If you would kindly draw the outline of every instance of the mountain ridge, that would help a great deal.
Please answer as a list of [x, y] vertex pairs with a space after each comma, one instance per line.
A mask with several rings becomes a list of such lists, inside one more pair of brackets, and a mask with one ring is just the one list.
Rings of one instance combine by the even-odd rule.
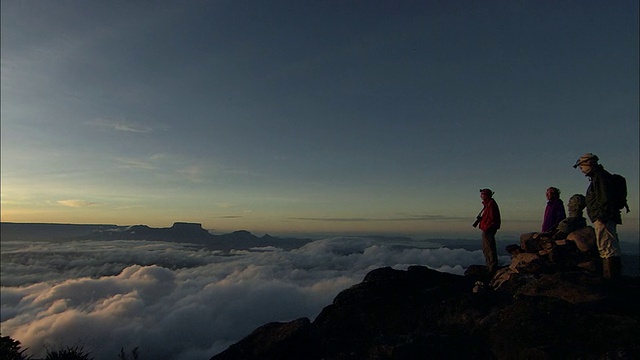
[[303, 238], [279, 238], [267, 234], [259, 237], [246, 230], [239, 230], [220, 235], [212, 234], [199, 223], [183, 222], [174, 222], [172, 227], [158, 228], [141, 225], [124, 226], [105, 224], [66, 224], [44, 223], [20, 223], [2, 222], [0, 228], [0, 235], [3, 240], [36, 241], [98, 240], [133, 240], [164, 241], [199, 245], [214, 250], [228, 251], [232, 249], [240, 250], [258, 247], [276, 246], [287, 250], [300, 247], [312, 240]]

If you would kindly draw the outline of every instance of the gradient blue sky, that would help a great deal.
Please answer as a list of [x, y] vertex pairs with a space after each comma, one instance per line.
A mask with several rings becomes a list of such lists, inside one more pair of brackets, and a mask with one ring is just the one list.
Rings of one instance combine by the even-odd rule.
[[219, 232], [244, 229], [257, 233], [334, 233], [456, 234], [474, 231], [470, 225], [481, 207], [478, 188], [492, 187], [503, 214], [505, 232], [539, 229], [549, 186], [560, 187], [565, 202], [573, 193], [584, 193], [589, 181], [571, 166], [583, 152], [597, 153], [606, 169], [627, 176], [632, 213], [625, 215], [621, 231], [638, 238], [639, 138], [638, 1], [575, 1], [434, 1], [412, 2], [380, 1], [146, 1], [2, 1], [1, 148], [2, 221], [169, 225], [175, 221], [193, 221]]

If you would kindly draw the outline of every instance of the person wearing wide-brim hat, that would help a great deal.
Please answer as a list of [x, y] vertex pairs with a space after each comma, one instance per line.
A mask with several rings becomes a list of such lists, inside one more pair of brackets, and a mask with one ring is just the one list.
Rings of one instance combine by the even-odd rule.
[[620, 277], [622, 265], [620, 255], [621, 255], [617, 230], [617, 224], [621, 224], [621, 212], [611, 201], [611, 196], [612, 192], [610, 179], [613, 176], [608, 172], [598, 163], [599, 159], [597, 156], [591, 153], [586, 153], [579, 158], [573, 166], [575, 168], [579, 168], [584, 175], [590, 178], [590, 183], [585, 196], [587, 212], [588, 216], [594, 225], [596, 236], [596, 242], [599, 254], [603, 262], [603, 276], [609, 278]]
[[501, 220], [499, 208], [496, 202], [493, 198], [494, 192], [487, 188], [479, 190], [483, 205], [483, 209], [478, 227], [482, 230], [482, 250], [485, 257], [487, 270], [490, 274], [494, 274], [497, 270], [498, 262], [495, 236], [501, 225]]

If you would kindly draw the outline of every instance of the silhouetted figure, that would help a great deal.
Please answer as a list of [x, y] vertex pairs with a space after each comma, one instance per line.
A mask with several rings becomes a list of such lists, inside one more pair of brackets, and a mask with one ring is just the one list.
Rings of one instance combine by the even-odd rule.
[[614, 191], [612, 181], [612, 175], [604, 169], [602, 165], [598, 164], [599, 158], [590, 152], [581, 156], [576, 162], [573, 167], [575, 168], [579, 167], [582, 173], [590, 179], [590, 184], [586, 193], [586, 203], [587, 213], [595, 228], [596, 242], [599, 254], [602, 259], [603, 269], [603, 276], [609, 278], [615, 278], [621, 276], [621, 262], [619, 241], [616, 228], [618, 224], [622, 223], [620, 210], [612, 201]]
[[535, 232], [522, 234], [520, 238], [521, 242], [521, 247], [528, 252], [536, 252], [542, 250], [540, 246], [540, 238], [550, 238], [552, 234], [556, 231], [558, 225], [566, 216], [563, 202], [560, 198], [560, 190], [555, 187], [549, 187], [546, 191], [547, 205], [546, 205], [542, 223], [541, 232]]
[[574, 194], [569, 200], [567, 207], [569, 213], [568, 217], [564, 219], [557, 225], [555, 234], [553, 235], [554, 239], [564, 239], [572, 232], [583, 228], [587, 226], [586, 220], [583, 215], [583, 211], [586, 206], [586, 201], [585, 196], [578, 194]]
[[497, 253], [495, 236], [501, 225], [501, 219], [498, 205], [493, 198], [494, 192], [486, 188], [480, 190], [480, 196], [482, 200], [483, 208], [478, 226], [482, 233], [482, 248], [486, 263], [487, 270], [490, 274], [494, 274], [497, 269]]
[[585, 197], [580, 194], [576, 194], [571, 197], [567, 206], [569, 213], [569, 217], [563, 218], [550, 232], [543, 232], [525, 233], [520, 236], [520, 246], [527, 252], [538, 252], [550, 249], [548, 244], [554, 240], [559, 240], [564, 239], [572, 232], [587, 226], [582, 210], [586, 207]]
[[549, 187], [546, 192], [546, 197], [548, 201], [545, 210], [544, 214], [542, 227], [541, 231], [545, 233], [554, 231], [559, 223], [566, 218], [566, 214], [564, 208], [564, 204], [560, 197], [560, 189], [553, 187]]

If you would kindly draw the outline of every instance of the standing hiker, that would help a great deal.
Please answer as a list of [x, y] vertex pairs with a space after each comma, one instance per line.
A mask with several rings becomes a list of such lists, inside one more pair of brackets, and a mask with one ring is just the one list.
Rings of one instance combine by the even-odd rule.
[[585, 196], [586, 200], [587, 214], [594, 225], [596, 237], [596, 243], [598, 251], [603, 263], [603, 276], [609, 278], [615, 278], [620, 276], [622, 267], [620, 255], [621, 255], [616, 227], [617, 225], [622, 223], [621, 218], [620, 206], [614, 203], [617, 195], [613, 180], [613, 175], [604, 169], [602, 165], [598, 164], [599, 158], [590, 152], [581, 156], [576, 162], [573, 167], [575, 168], [579, 167], [582, 173], [590, 179], [590, 183]]
[[498, 229], [500, 228], [501, 222], [499, 207], [493, 197], [494, 192], [486, 188], [480, 190], [480, 196], [482, 200], [483, 208], [478, 226], [482, 232], [482, 250], [485, 257], [487, 270], [492, 275], [496, 272], [498, 263], [495, 237]]

